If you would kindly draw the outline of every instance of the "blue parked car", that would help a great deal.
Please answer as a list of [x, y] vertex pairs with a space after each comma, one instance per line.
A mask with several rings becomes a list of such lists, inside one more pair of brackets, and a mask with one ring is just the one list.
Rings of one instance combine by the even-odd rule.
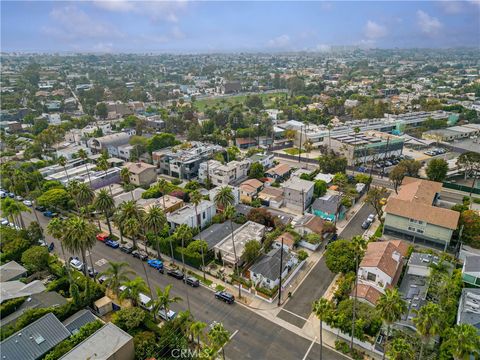
[[114, 249], [119, 248], [119, 243], [116, 241], [110, 239], [106, 239], [104, 243], [108, 246], [114, 248]]
[[155, 259], [151, 259], [147, 261], [147, 264], [152, 267], [158, 270], [163, 271], [163, 262], [161, 260]]
[[43, 215], [46, 217], [53, 218], [58, 216], [58, 213], [50, 211], [51, 210], [46, 210], [48, 211], [43, 212]]

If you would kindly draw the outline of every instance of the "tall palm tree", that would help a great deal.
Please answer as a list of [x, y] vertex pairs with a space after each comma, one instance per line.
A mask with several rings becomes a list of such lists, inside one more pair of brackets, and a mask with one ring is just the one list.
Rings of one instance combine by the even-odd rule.
[[165, 198], [165, 194], [166, 196], [169, 191], [170, 187], [170, 183], [166, 180], [162, 178], [158, 180], [157, 185], [158, 188], [162, 194], [162, 195], [164, 210], [166, 209]]
[[135, 248], [137, 248], [137, 237], [140, 233], [141, 229], [141, 224], [138, 219], [137, 219], [133, 217], [126, 219], [122, 227], [125, 235], [131, 238], [133, 242]]
[[218, 351], [222, 350], [222, 354], [223, 360], [225, 360], [225, 355], [224, 348], [225, 344], [229, 341], [230, 337], [230, 333], [224, 328], [223, 324], [219, 323], [216, 323], [210, 330], [208, 333], [208, 337], [211, 343], [214, 350]]
[[203, 333], [204, 330], [207, 325], [207, 324], [201, 321], [194, 321], [190, 326], [190, 333], [193, 335], [191, 336], [196, 338], [197, 346], [197, 348], [200, 349], [200, 338], [202, 337]]
[[145, 293], [149, 291], [149, 290], [144, 280], [140, 277], [137, 277], [132, 280], [127, 281], [122, 284], [126, 287], [120, 294], [119, 298], [122, 300], [125, 299], [129, 299], [132, 303], [133, 306], [137, 306], [139, 298], [140, 293]]
[[[18, 169], [13, 173], [13, 178], [16, 183], [23, 185], [25, 192], [27, 198], [30, 198], [30, 189], [28, 185], [29, 180], [27, 174], [23, 171], [22, 171]], [[38, 224], [40, 224], [40, 221], [38, 215], [36, 211], [32, 211], [35, 217]], [[43, 231], [41, 227], [39, 228]]]
[[118, 297], [119, 288], [121, 284], [130, 281], [128, 276], [134, 273], [132, 270], [128, 269], [128, 263], [124, 262], [108, 262], [108, 268], [101, 274], [107, 276], [107, 278], [104, 282], [107, 288], [108, 288]]
[[326, 314], [328, 314], [332, 307], [331, 303], [326, 299], [322, 297], [313, 303], [313, 311], [315, 315], [316, 315], [320, 322], [320, 360], [322, 360], [323, 356], [323, 320]]
[[130, 184], [130, 173], [128, 168], [124, 167], [123, 167], [120, 172], [120, 177], [123, 183], [126, 185]]
[[157, 299], [151, 302], [153, 307], [154, 317], [162, 308], [165, 312], [167, 320], [168, 318], [168, 312], [170, 308], [171, 304], [176, 303], [182, 300], [182, 298], [177, 296], [171, 296], [170, 293], [172, 287], [171, 283], [165, 287], [163, 291], [159, 288], [156, 288]]
[[104, 213], [109, 231], [110, 236], [112, 234], [112, 230], [110, 221], [110, 217], [115, 209], [115, 202], [106, 189], [101, 189], [98, 193], [95, 199], [94, 203], [94, 207], [99, 211]]
[[[359, 127], [354, 127], [353, 132], [354, 130], [354, 143], [356, 143], [356, 139], [358, 134], [361, 131]], [[355, 165], [356, 155], [354, 150], [353, 155], [353, 164], [352, 176], [354, 173]]]
[[85, 207], [91, 204], [95, 198], [95, 194], [91, 187], [87, 184], [85, 183], [79, 183], [76, 190], [77, 190], [76, 195], [78, 203], [80, 207]]
[[70, 181], [69, 175], [66, 169], [66, 165], [68, 161], [67, 160], [65, 156], [60, 156], [57, 160], [58, 164], [63, 167], [65, 173], [67, 177], [67, 182], [71, 182]]
[[[233, 248], [235, 263], [235, 270], [238, 276], [240, 276], [238, 264], [238, 259], [236, 251], [234, 232], [233, 223], [233, 219], [235, 215], [235, 208], [231, 205], [227, 205], [225, 209], [224, 210], [224, 214], [225, 218], [229, 220], [230, 222], [231, 237]], [[240, 283], [238, 287], [239, 289], [239, 298], [241, 298], [241, 285]]]
[[480, 337], [478, 334], [478, 330], [473, 326], [469, 324], [461, 324], [447, 330], [444, 342], [447, 347], [451, 352], [455, 360], [467, 360], [473, 357], [477, 358], [480, 353]]
[[[77, 154], [81, 159], [85, 161], [86, 160], [88, 159], [88, 155], [86, 151], [84, 149], [80, 149]], [[85, 167], [87, 172], [87, 176], [89, 180], [89, 184], [91, 188], [92, 185], [91, 180], [89, 167], [87, 162], [85, 162]]]
[[431, 338], [439, 334], [442, 329], [442, 322], [443, 312], [440, 305], [430, 302], [419, 309], [416, 313], [416, 317], [412, 319], [415, 326], [422, 339], [420, 351], [419, 359], [422, 359], [424, 347], [428, 344]]
[[390, 360], [410, 360], [414, 358], [414, 352], [411, 344], [402, 338], [395, 338], [391, 343], [386, 351], [388, 356]]
[[[183, 268], [183, 272], [186, 272], [186, 267], [184, 254], [185, 250], [185, 240], [189, 241], [192, 239], [193, 235], [191, 229], [188, 225], [184, 224], [182, 224], [175, 230], [175, 234], [174, 235], [176, 238], [181, 240], [181, 245], [182, 249], [181, 254]], [[189, 291], [188, 286], [186, 290], [188, 311], [191, 312], [189, 297]]]
[[7, 197], [1, 201], [1, 209], [4, 216], [11, 219], [12, 223], [16, 224], [21, 227], [25, 229], [25, 225], [23, 219], [22, 212], [32, 212], [29, 208], [22, 203]]
[[387, 326], [387, 331], [382, 359], [385, 359], [385, 355], [387, 347], [388, 337], [389, 339], [391, 325], [396, 321], [402, 318], [401, 317], [407, 310], [407, 305], [405, 301], [401, 298], [400, 294], [397, 289], [386, 289], [385, 294], [382, 294], [377, 303], [376, 309], [384, 322]]
[[[110, 165], [105, 157], [101, 157], [98, 161], [97, 164], [97, 168], [102, 171], [104, 171], [106, 177], [109, 167], [110, 169]], [[111, 196], [113, 197], [112, 188], [111, 190], [111, 186], [109, 183], [109, 191]]]
[[331, 148], [331, 131], [334, 127], [332, 123], [330, 121], [327, 126], [328, 133], [329, 143], [329, 152]]
[[235, 198], [232, 191], [232, 187], [225, 186], [223, 188], [222, 186], [214, 197], [214, 203], [216, 204], [217, 208], [224, 210], [228, 205], [233, 205], [235, 200]]
[[59, 241], [63, 258], [68, 276], [71, 284], [71, 280], [70, 267], [69, 263], [67, 260], [64, 249], [64, 244], [63, 240], [65, 229], [65, 225], [64, 221], [57, 217], [58, 218], [52, 218], [47, 225], [46, 231], [50, 235]]
[[354, 293], [354, 298], [352, 312], [352, 325], [351, 336], [350, 349], [353, 350], [353, 342], [355, 327], [356, 312], [357, 298], [358, 273], [358, 266], [360, 258], [363, 257], [367, 243], [367, 240], [362, 237], [364, 236], [353, 236], [351, 243], [354, 251], [355, 257], [355, 270]]
[[117, 209], [114, 215], [114, 221], [119, 229], [120, 231], [121, 238], [123, 238], [123, 234], [125, 234], [125, 224], [128, 219], [133, 218], [137, 220], [140, 225], [144, 215], [144, 211], [138, 205], [135, 201], [126, 201], [122, 203]]
[[[73, 253], [80, 253], [84, 264], [83, 271], [86, 277], [87, 273], [86, 251], [92, 249], [96, 242], [96, 227], [85, 219], [77, 216], [70, 218], [66, 221], [63, 238], [64, 244], [66, 249]], [[92, 269], [94, 266], [93, 261], [92, 263]]]
[[159, 260], [161, 257], [160, 248], [158, 238], [158, 230], [163, 228], [167, 222], [166, 217], [162, 209], [158, 205], [153, 205], [146, 213], [144, 219], [144, 224], [148, 230], [154, 232], [155, 240], [154, 239], [157, 249], [157, 253]]
[[[201, 220], [198, 214], [198, 206], [202, 201], [203, 200], [202, 196], [198, 190], [195, 190], [190, 193], [190, 201], [194, 206], [196, 217], [196, 226], [199, 232], [199, 239], [201, 242], [201, 235], [200, 237], [201, 229]], [[204, 248], [205, 247], [201, 246], [202, 266], [203, 275], [204, 281], [206, 278], [205, 269], [204, 252]]]

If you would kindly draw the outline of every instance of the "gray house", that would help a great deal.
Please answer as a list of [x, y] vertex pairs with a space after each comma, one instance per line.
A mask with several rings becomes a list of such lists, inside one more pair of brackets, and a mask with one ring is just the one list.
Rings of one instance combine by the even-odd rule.
[[0, 282], [3, 282], [17, 280], [27, 275], [27, 270], [21, 265], [14, 261], [11, 261], [1, 266], [0, 267]]
[[71, 335], [67, 329], [57, 318], [53, 313], [49, 313], [15, 333], [0, 343], [1, 355], [2, 360], [35, 360], [40, 359], [48, 352], [61, 342], [66, 339]]
[[294, 177], [284, 183], [283, 184], [283, 193], [285, 204], [288, 208], [296, 211], [303, 212], [311, 203], [313, 198], [314, 186], [313, 182]]

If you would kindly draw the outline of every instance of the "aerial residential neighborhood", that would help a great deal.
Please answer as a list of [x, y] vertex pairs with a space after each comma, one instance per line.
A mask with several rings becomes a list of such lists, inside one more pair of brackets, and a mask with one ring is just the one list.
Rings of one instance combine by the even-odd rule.
[[480, 6], [474, 1], [386, 2], [283, 2], [107, 1], [33, 2], [17, 1], [1, 3], [0, 136], [0, 358], [7, 360], [287, 359], [463, 360], [480, 359]]

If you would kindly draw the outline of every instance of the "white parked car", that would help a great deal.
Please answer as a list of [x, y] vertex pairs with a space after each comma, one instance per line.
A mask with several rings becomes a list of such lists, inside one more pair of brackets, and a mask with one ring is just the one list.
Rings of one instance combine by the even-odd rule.
[[4, 218], [1, 218], [0, 220], [0, 224], [4, 226], [7, 226], [9, 223], [8, 219]]
[[172, 320], [176, 317], [177, 313], [171, 310], [168, 310], [168, 314], [167, 315], [165, 309], [160, 309], [158, 312], [158, 314], [163, 320], [168, 321]]
[[25, 206], [32, 207], [33, 204], [31, 200], [24, 200], [23, 203]]
[[75, 269], [79, 271], [82, 271], [84, 266], [83, 262], [78, 259], [78, 257], [73, 257], [70, 261], [70, 266], [71, 266]]

